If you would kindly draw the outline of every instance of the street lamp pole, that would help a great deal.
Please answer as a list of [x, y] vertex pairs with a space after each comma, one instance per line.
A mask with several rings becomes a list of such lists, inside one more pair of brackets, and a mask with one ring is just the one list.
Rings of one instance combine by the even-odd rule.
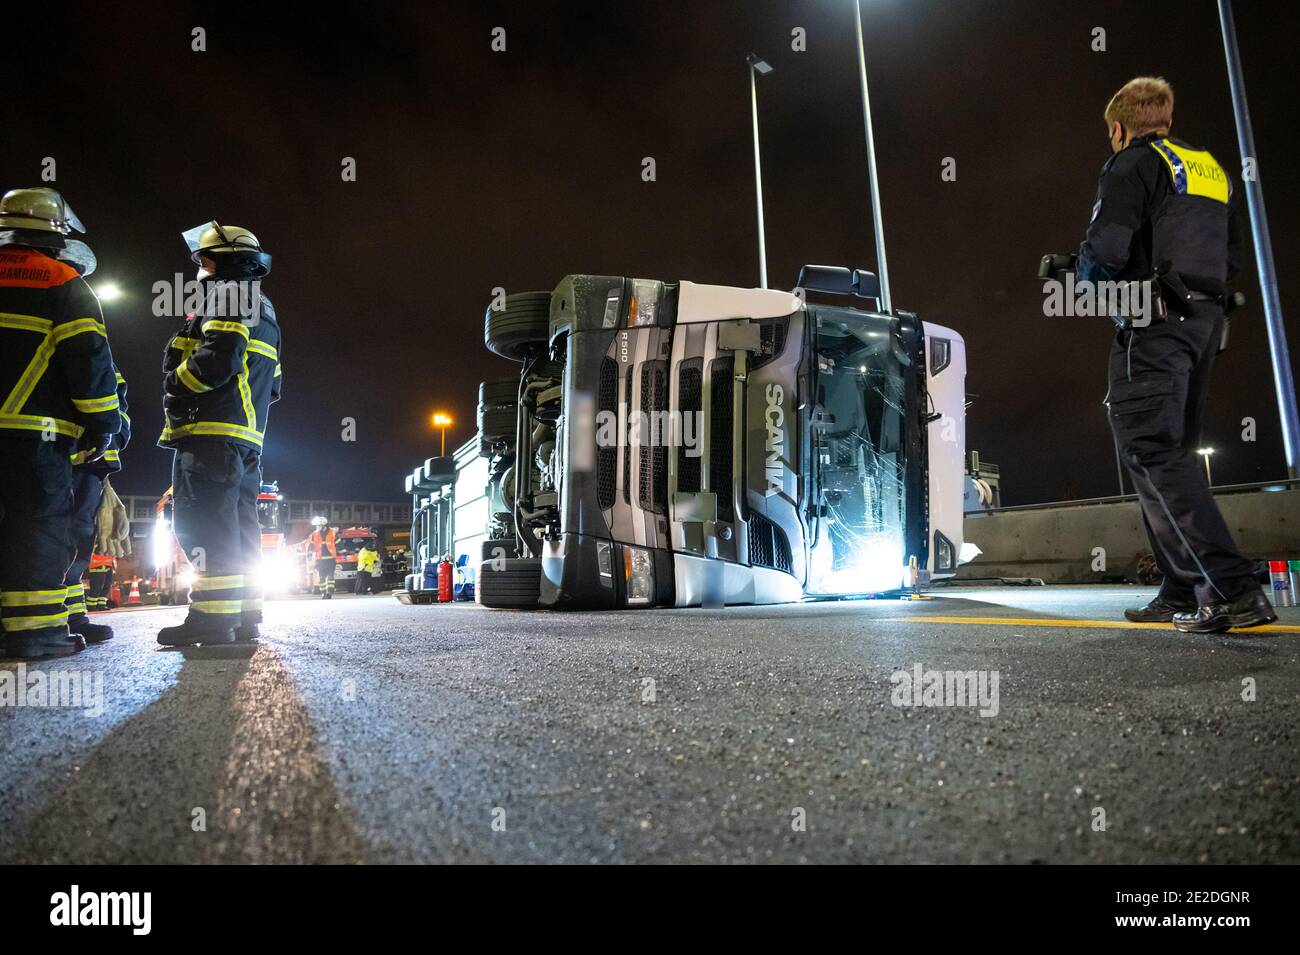
[[866, 141], [869, 163], [869, 178], [880, 290], [879, 304], [885, 315], [892, 312], [882, 214], [877, 174], [877, 168], [872, 121], [870, 108], [860, 8], [860, 0], [854, 0], [857, 47]]
[[446, 433], [447, 427], [454, 422], [450, 415], [442, 412], [435, 412], [431, 419], [433, 426], [440, 429], [441, 435], [441, 448], [440, 455], [445, 457], [445, 445]]
[[773, 67], [753, 53], [747, 55], [750, 78], [755, 176], [758, 232], [760, 288], [768, 288], [763, 196], [758, 124], [758, 113], [756, 91], [756, 75], [770, 73]]
[[[1300, 478], [1297, 456], [1300, 452], [1300, 420], [1285, 331], [1262, 188], [1257, 167], [1252, 177], [1243, 177], [1247, 200], [1271, 355], [1271, 362], [1283, 439], [1288, 478]], [[1218, 5], [1239, 147], [1243, 160], [1258, 161], [1247, 101], [1230, 0], [1218, 0]]]

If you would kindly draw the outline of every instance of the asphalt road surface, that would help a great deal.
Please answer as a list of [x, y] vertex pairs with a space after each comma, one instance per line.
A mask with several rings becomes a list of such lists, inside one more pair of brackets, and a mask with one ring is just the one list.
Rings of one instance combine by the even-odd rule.
[[[569, 614], [486, 611], [473, 605], [401, 607], [391, 596], [270, 602], [264, 640], [254, 648], [158, 649], [153, 634], [182, 615], [173, 607], [111, 613], [117, 639], [71, 658], [28, 666], [29, 705], [36, 672], [84, 689], [83, 706], [0, 705], [0, 859], [9, 862], [1300, 862], [1300, 612], [1288, 610], [1269, 632], [1195, 637], [1116, 623], [1121, 607], [1144, 601], [1152, 591], [1129, 588], [958, 589], [929, 600], [807, 604], [774, 608]], [[924, 671], [972, 671], [983, 699], [905, 690], [918, 665]]]

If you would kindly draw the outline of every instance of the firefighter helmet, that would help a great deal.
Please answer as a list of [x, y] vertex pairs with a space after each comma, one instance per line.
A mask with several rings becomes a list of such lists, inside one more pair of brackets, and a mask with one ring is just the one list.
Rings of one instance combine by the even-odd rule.
[[271, 255], [263, 250], [255, 235], [248, 230], [235, 226], [221, 225], [215, 219], [181, 233], [191, 252], [191, 259], [198, 265], [201, 258], [208, 258], [217, 264], [219, 272], [224, 277], [260, 277], [269, 273], [271, 266]]
[[84, 226], [59, 192], [46, 187], [10, 190], [0, 197], [0, 228], [11, 229], [26, 229], [57, 233], [66, 236], [75, 231], [85, 233]]

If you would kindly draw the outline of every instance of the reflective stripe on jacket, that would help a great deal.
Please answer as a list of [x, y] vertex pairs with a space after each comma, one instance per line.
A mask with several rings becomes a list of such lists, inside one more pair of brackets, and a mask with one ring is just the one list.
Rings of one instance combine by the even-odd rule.
[[[196, 437], [232, 440], [260, 449], [263, 444], [270, 404], [280, 397], [281, 367], [280, 360], [281, 334], [271, 302], [262, 296], [256, 314], [241, 319], [191, 315], [184, 328], [169, 341], [164, 359], [165, 425], [158, 444], [170, 447], [183, 438]], [[210, 283], [212, 293], [227, 283]]]
[[121, 425], [115, 369], [99, 302], [85, 281], [74, 269], [36, 249], [20, 246], [0, 246], [0, 429], [59, 441], [68, 447], [86, 431], [96, 435], [117, 433]]

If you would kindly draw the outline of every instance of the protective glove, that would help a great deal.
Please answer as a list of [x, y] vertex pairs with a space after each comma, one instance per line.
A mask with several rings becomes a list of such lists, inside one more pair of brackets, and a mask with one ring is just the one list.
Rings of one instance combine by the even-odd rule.
[[80, 439], [77, 450], [71, 459], [74, 465], [93, 463], [103, 458], [104, 454], [110, 449], [115, 434], [99, 434], [93, 435], [85, 432]]
[[113, 557], [122, 558], [131, 556], [130, 522], [126, 507], [109, 482], [105, 479], [101, 501], [96, 520], [97, 528], [96, 551]]

